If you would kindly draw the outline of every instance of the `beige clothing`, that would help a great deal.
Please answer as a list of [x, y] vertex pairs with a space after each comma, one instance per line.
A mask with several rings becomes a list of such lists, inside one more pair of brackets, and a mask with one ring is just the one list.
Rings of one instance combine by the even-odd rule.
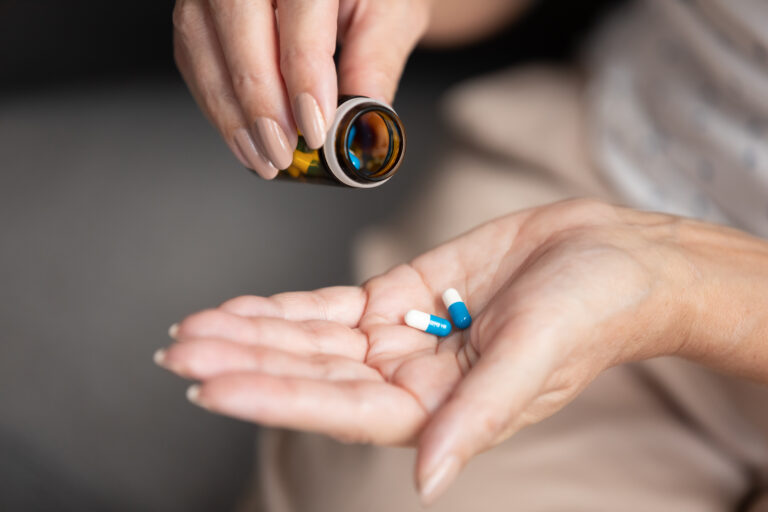
[[[759, 503], [768, 470], [768, 393], [762, 388], [726, 378], [679, 360], [663, 359], [608, 370], [564, 410], [472, 460], [449, 491], [430, 510], [435, 512], [560, 511], [685, 512], [768, 511], [768, 502]], [[432, 193], [403, 215], [404, 222], [363, 236], [358, 249], [361, 276], [377, 273], [485, 220], [521, 208], [578, 195], [616, 197], [601, 180], [588, 158], [582, 90], [570, 75], [546, 70], [529, 70], [482, 79], [448, 97], [447, 108], [458, 141], [430, 183]], [[414, 455], [413, 449], [344, 445], [318, 435], [270, 430], [261, 436], [259, 459], [261, 486], [251, 500], [270, 512], [404, 512], [421, 510], [412, 482]]]

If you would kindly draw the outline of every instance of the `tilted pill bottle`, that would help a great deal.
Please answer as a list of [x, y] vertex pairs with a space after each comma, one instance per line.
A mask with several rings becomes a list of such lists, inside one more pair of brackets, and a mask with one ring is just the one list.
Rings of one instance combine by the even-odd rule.
[[276, 179], [360, 188], [371, 188], [379, 186], [386, 182], [398, 171], [405, 152], [406, 135], [402, 122], [393, 109], [385, 103], [371, 98], [356, 96], [347, 96], [340, 99], [333, 122], [329, 128], [324, 145], [317, 150], [310, 149], [299, 135], [297, 148], [294, 153], [291, 166], [279, 172]]

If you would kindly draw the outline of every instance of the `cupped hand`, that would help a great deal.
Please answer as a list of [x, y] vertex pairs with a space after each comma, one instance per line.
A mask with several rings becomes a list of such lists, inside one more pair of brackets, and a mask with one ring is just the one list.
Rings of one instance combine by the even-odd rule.
[[[690, 263], [674, 243], [679, 218], [630, 210], [579, 199], [521, 212], [490, 222], [358, 287], [333, 287], [310, 292], [284, 293], [267, 298], [250, 296], [235, 298], [216, 308], [191, 315], [175, 328], [176, 343], [157, 357], [162, 365], [180, 375], [202, 381], [190, 391], [192, 400], [209, 410], [261, 424], [323, 433], [344, 441], [391, 445], [414, 443], [418, 448], [416, 478], [424, 501], [429, 502], [442, 492], [471, 457], [501, 441], [523, 427], [547, 417], [568, 403], [603, 369], [622, 362], [676, 352], [687, 337], [686, 299], [681, 292], [693, 278]], [[447, 317], [440, 295], [449, 286], [459, 289], [475, 319], [471, 327], [441, 339], [403, 325], [403, 315], [413, 308]]]
[[[219, 130], [240, 162], [269, 180], [290, 165], [299, 129], [310, 147], [320, 148], [334, 116], [338, 94], [360, 95], [391, 101], [408, 55], [427, 28], [430, 0], [178, 0], [174, 12], [174, 47], [177, 64], [195, 99], [208, 118]], [[333, 57], [338, 39], [342, 45], [337, 72]]]

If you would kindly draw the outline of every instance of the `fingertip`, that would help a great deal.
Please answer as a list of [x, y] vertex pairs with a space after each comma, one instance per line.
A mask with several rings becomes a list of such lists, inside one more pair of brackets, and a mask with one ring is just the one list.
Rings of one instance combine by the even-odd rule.
[[205, 376], [205, 372], [198, 368], [199, 364], [195, 355], [195, 341], [184, 343], [176, 343], [166, 349], [160, 349], [155, 354], [155, 360], [156, 364], [180, 377], [191, 379], [197, 378]]
[[240, 371], [234, 371], [214, 376], [206, 377], [204, 381], [190, 386], [186, 392], [186, 397], [190, 402], [211, 412], [254, 421], [254, 414], [259, 411], [264, 402], [269, 402], [273, 397], [258, 392], [258, 384], [268, 379], [263, 375]]
[[230, 141], [227, 141], [231, 151], [241, 165], [246, 168], [253, 170], [253, 165], [248, 161], [243, 152], [234, 138]]
[[284, 318], [284, 311], [271, 298], [251, 295], [245, 295], [230, 299], [222, 303], [219, 308], [223, 310], [240, 316], [251, 317], [262, 316], [269, 317]]
[[183, 343], [194, 338], [209, 337], [218, 337], [227, 338], [226, 334], [231, 331], [231, 316], [228, 312], [217, 309], [206, 309], [189, 315], [178, 324], [175, 340]]
[[255, 142], [249, 131], [244, 128], [240, 128], [234, 131], [232, 147], [237, 148], [246, 162], [244, 166], [254, 171], [261, 177], [268, 180], [274, 179], [278, 173], [278, 169], [267, 159], [258, 152]]
[[359, 48], [348, 48], [343, 50], [338, 70], [340, 95], [363, 96], [381, 101], [390, 106], [395, 96], [405, 61], [395, 64], [391, 58], [374, 51], [366, 51]]
[[291, 165], [293, 157], [293, 152], [296, 147], [296, 142], [289, 141], [289, 134], [293, 133], [284, 129], [273, 119], [266, 117], [259, 117], [254, 121], [252, 135], [259, 155], [263, 155], [276, 169], [286, 169]]
[[381, 102], [391, 107], [393, 103], [394, 99], [395, 93], [394, 91], [389, 91], [377, 88], [365, 89], [369, 91], [361, 95]]
[[448, 400], [433, 416], [421, 433], [418, 444], [417, 465], [417, 485], [422, 501], [426, 504], [431, 503], [444, 492], [457, 475], [464, 463], [479, 451], [475, 449], [479, 441], [471, 425], [476, 422], [467, 419], [472, 418], [482, 421], [473, 410], [466, 408], [454, 400]]
[[267, 166], [257, 169], [256, 170], [257, 174], [264, 180], [270, 181], [276, 178], [279, 173], [279, 170], [269, 163]]
[[156, 365], [163, 367], [165, 362], [166, 356], [166, 350], [161, 348], [156, 351], [153, 355], [153, 360]]
[[395, 93], [390, 86], [381, 84], [388, 84], [389, 80], [388, 77], [380, 81], [376, 81], [370, 76], [365, 77], [361, 80], [357, 79], [358, 73], [356, 71], [350, 76], [349, 72], [342, 80], [343, 85], [340, 89], [341, 96], [361, 96], [373, 99], [381, 102], [389, 106], [392, 105]]
[[434, 503], [450, 486], [455, 480], [461, 469], [461, 464], [459, 459], [454, 455], [450, 454], [435, 464], [419, 475], [417, 483], [420, 499], [424, 506], [428, 506]]
[[293, 103], [293, 110], [298, 127], [301, 132], [304, 139], [308, 146], [313, 149], [318, 149], [324, 144], [327, 130], [327, 123], [325, 118], [316, 99], [310, 93], [304, 92], [296, 96]]
[[187, 389], [186, 393], [186, 397], [188, 401], [196, 405], [201, 407], [205, 407], [201, 399], [201, 386], [198, 384], [193, 384]]
[[337, 43], [337, 31], [339, 11], [337, 1], [329, 2], [284, 1], [277, 2], [278, 20], [278, 31], [280, 47], [280, 70], [295, 122], [294, 135], [297, 127], [308, 146], [313, 149], [321, 147], [324, 142], [327, 128], [333, 121], [337, 105], [338, 97], [336, 66], [334, 59]]

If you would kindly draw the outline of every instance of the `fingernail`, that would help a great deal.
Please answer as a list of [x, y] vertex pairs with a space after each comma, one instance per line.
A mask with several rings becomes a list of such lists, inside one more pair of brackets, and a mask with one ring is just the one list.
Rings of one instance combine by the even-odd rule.
[[254, 124], [254, 139], [258, 152], [271, 161], [274, 166], [279, 169], [285, 169], [289, 167], [292, 161], [293, 155], [293, 150], [289, 143], [285, 133], [281, 127], [274, 120], [264, 117], [259, 117]]
[[248, 163], [243, 165], [257, 172], [262, 178], [271, 179], [277, 175], [278, 171], [268, 160], [258, 153], [253, 139], [250, 133], [245, 128], [240, 128], [234, 132], [234, 139], [235, 145], [244, 156]]
[[297, 95], [294, 102], [294, 112], [296, 115], [296, 121], [304, 139], [309, 147], [316, 149], [321, 147], [325, 141], [326, 131], [326, 123], [317, 101], [307, 92]]
[[240, 148], [237, 140], [236, 133], [232, 141], [229, 142], [229, 146], [231, 150], [241, 164], [242, 165], [247, 168], [252, 169], [252, 165], [246, 158], [243, 152]]
[[200, 390], [200, 385], [194, 384], [187, 389], [186, 394], [187, 399], [192, 403], [199, 406], [203, 406], [202, 405], [199, 400]]
[[159, 349], [154, 353], [153, 358], [153, 360], [156, 365], [161, 366], [164, 364], [166, 355], [166, 350], [164, 349]]
[[168, 330], [168, 334], [171, 339], [176, 339], [176, 337], [178, 333], [179, 327], [178, 323], [175, 323], [170, 326]]
[[420, 485], [420, 497], [423, 504], [428, 505], [432, 504], [448, 487], [453, 481], [459, 473], [460, 467], [458, 459], [454, 455], [449, 455], [438, 464], [425, 478], [423, 485]]

